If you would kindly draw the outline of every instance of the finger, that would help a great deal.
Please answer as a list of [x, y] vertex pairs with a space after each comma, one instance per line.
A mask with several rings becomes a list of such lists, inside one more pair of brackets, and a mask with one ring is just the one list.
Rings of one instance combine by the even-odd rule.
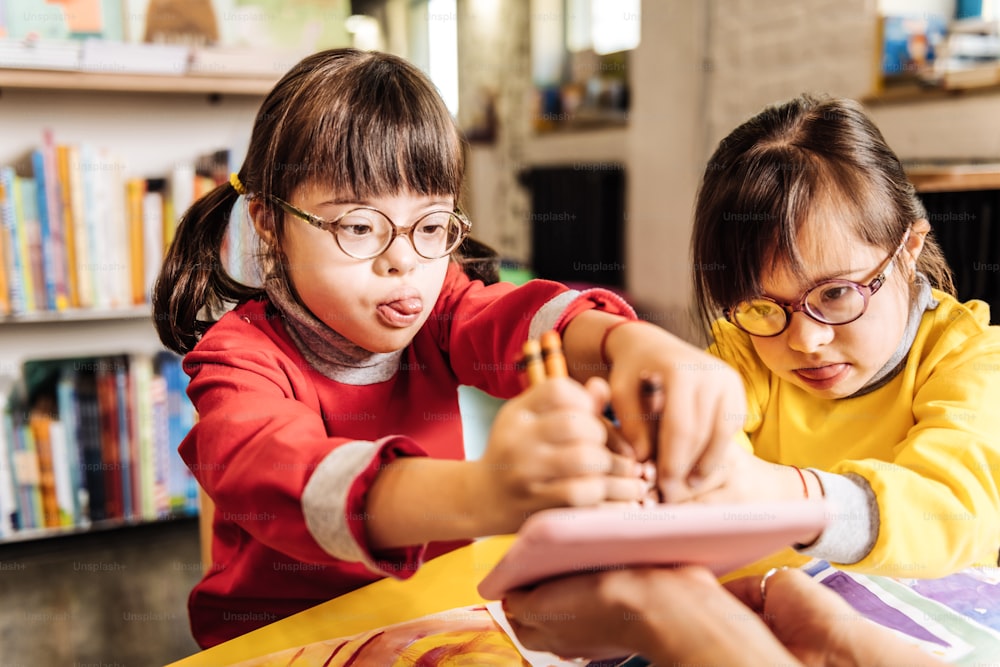
[[[735, 579], [724, 583], [723, 586], [735, 597], [747, 607], [759, 613], [762, 611], [762, 602], [760, 594], [760, 583], [763, 575], [756, 576], [756, 575]], [[768, 585], [774, 582], [769, 581]]]
[[619, 430], [609, 420], [602, 420], [607, 432], [607, 448], [614, 453], [628, 458], [634, 461], [638, 460], [634, 449], [631, 444], [627, 441]]
[[705, 426], [703, 416], [706, 412], [696, 403], [692, 410], [690, 398], [678, 396], [676, 391], [670, 391], [659, 426], [660, 445], [657, 460], [657, 467], [659, 475], [668, 479], [686, 480], [691, 469], [709, 443], [708, 435], [704, 430]]
[[686, 486], [696, 493], [704, 493], [722, 485], [726, 478], [726, 468], [729, 455], [729, 447], [738, 446], [731, 437], [719, 440], [713, 440], [703, 453], [701, 457], [691, 469], [686, 480]]
[[599, 415], [603, 414], [605, 409], [609, 402], [611, 397], [611, 391], [607, 381], [602, 378], [594, 376], [588, 379], [584, 385], [584, 388], [593, 399], [594, 413]]
[[539, 476], [544, 482], [563, 478], [586, 477], [594, 477], [601, 478], [612, 473], [614, 465], [614, 455], [602, 446], [597, 446], [587, 443], [576, 443], [542, 447], [534, 454]]
[[646, 471], [646, 466], [630, 457], [611, 453], [610, 458], [610, 469], [608, 474], [614, 477], [618, 477], [632, 479], [644, 479]]
[[604, 501], [607, 491], [605, 478], [600, 476], [579, 477], [563, 478], [540, 483], [535, 488], [533, 494], [545, 507], [588, 507], [597, 505]]
[[637, 391], [623, 394], [619, 393], [612, 401], [613, 409], [619, 424], [619, 431], [622, 437], [628, 442], [634, 453], [637, 460], [642, 461], [651, 460], [653, 453], [648, 420], [641, 410]]
[[520, 394], [513, 400], [523, 402], [531, 412], [540, 413], [563, 409], [584, 410], [590, 412], [593, 401], [591, 394], [578, 382], [570, 378], [551, 378], [530, 387]]
[[536, 436], [544, 442], [559, 445], [567, 445], [579, 443], [584, 443], [599, 447], [606, 450], [607, 429], [602, 421], [594, 415], [576, 410], [561, 409], [535, 415]]
[[644, 480], [634, 478], [618, 477], [606, 477], [606, 492], [605, 499], [608, 501], [621, 501], [633, 503], [641, 501], [645, 499], [648, 493], [649, 484]]
[[729, 449], [735, 445], [734, 436], [742, 426], [742, 420], [731, 416], [721, 405], [715, 419], [715, 426], [710, 435], [706, 446], [695, 465], [690, 469], [687, 480], [692, 489], [711, 485], [711, 481], [724, 477], [725, 461], [729, 455]]

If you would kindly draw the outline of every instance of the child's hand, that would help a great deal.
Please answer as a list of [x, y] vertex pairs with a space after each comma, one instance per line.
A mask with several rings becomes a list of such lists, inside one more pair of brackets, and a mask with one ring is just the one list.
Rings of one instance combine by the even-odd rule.
[[[736, 431], [742, 427], [746, 404], [744, 389], [739, 374], [721, 360], [684, 342], [655, 325], [639, 323], [617, 328], [608, 338], [608, 358], [613, 363], [609, 377], [612, 394], [612, 405], [621, 425], [621, 431], [632, 445], [639, 460], [655, 459], [660, 492], [666, 502], [683, 501], [718, 483], [719, 475], [712, 472], [722, 461]], [[642, 380], [655, 375], [662, 379], [663, 395], [657, 424], [651, 424], [649, 407], [641, 404]]]
[[646, 485], [640, 478], [641, 466], [631, 457], [614, 453], [606, 446], [608, 431], [600, 416], [609, 395], [608, 383], [595, 377], [584, 386], [569, 378], [548, 379], [505, 403], [496, 416], [483, 457], [477, 461], [477, 483], [481, 485], [484, 511], [494, 513], [487, 522], [493, 533], [515, 532], [531, 513], [544, 508], [597, 505], [607, 500], [636, 501], [645, 495]]
[[[823, 493], [819, 480], [809, 471], [797, 469], [793, 466], [773, 463], [757, 457], [733, 440], [724, 449], [722, 460], [709, 473], [709, 479], [689, 500], [706, 503], [730, 503], [798, 500], [813, 497], [821, 497]], [[812, 544], [823, 532], [819, 532], [802, 540], [802, 544]]]

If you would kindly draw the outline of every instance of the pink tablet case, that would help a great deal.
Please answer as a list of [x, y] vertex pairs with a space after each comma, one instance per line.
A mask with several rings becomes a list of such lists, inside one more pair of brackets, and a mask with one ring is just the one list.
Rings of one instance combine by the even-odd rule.
[[767, 503], [624, 506], [619, 505], [588, 508], [543, 510], [532, 515], [522, 526], [512, 547], [479, 584], [479, 594], [486, 599], [501, 599], [507, 590], [535, 583], [551, 577], [642, 565], [700, 564], [720, 575], [797, 543], [809, 539], [825, 526], [827, 505], [822, 499]]

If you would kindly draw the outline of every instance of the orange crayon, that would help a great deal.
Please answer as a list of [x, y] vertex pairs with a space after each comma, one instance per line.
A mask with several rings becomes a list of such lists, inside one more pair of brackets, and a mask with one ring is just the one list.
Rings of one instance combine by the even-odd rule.
[[546, 379], [546, 373], [542, 355], [542, 350], [538, 341], [530, 339], [524, 342], [523, 349], [525, 370], [529, 381], [529, 385], [533, 386], [540, 383]]
[[541, 352], [547, 377], [551, 378], [562, 377], [568, 377], [568, 372], [566, 360], [563, 352], [560, 335], [554, 330], [549, 330], [544, 333], [541, 338]]

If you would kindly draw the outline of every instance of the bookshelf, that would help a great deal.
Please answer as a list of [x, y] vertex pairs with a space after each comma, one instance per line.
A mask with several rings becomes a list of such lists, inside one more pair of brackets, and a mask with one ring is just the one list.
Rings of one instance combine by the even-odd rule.
[[0, 89], [61, 90], [100, 92], [120, 91], [136, 93], [203, 94], [261, 97], [267, 93], [276, 81], [278, 77], [233, 77], [190, 75], [146, 75], [91, 72], [0, 68]]
[[[156, 178], [169, 176], [174, 168], [209, 152], [227, 149], [236, 161], [241, 160], [258, 106], [277, 78], [182, 75], [184, 76], [0, 69], [0, 125], [5, 128], [0, 140], [0, 165], [16, 164], [42, 143], [43, 130], [50, 130], [58, 144], [87, 142], [113, 152], [120, 160], [123, 178]], [[117, 308], [42, 310], [0, 317], [0, 401], [5, 407], [27, 361], [66, 359], [119, 355], [150, 356], [163, 351], [152, 324], [150, 306], [140, 305]], [[155, 518], [137, 515], [96, 520], [81, 526], [21, 529], [0, 538], [0, 544], [41, 540], [46, 538], [113, 529], [172, 518], [162, 513]]]

